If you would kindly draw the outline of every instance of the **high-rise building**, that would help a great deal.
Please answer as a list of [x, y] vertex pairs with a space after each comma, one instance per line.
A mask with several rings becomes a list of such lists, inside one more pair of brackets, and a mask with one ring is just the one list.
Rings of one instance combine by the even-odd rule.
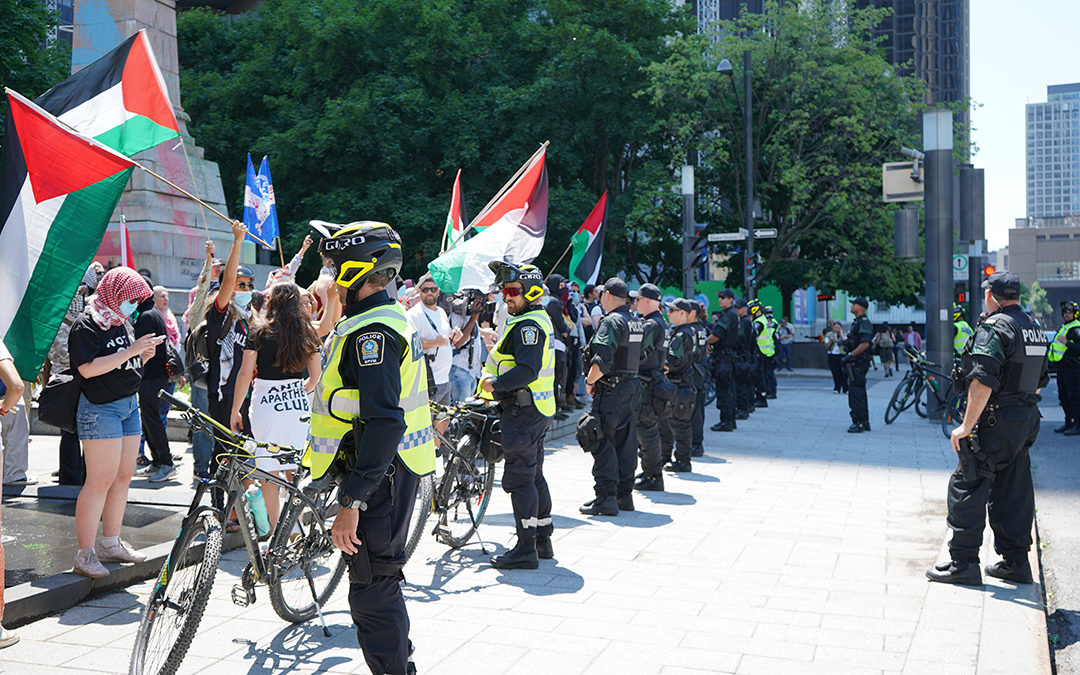
[[1026, 104], [1026, 213], [1029, 218], [1049, 218], [1080, 215], [1080, 83], [1047, 86], [1047, 102], [1031, 103]]

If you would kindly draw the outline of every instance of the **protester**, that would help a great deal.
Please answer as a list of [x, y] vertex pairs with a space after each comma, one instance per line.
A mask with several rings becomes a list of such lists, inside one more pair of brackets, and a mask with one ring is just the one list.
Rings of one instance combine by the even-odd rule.
[[137, 309], [138, 314], [134, 324], [134, 334], [137, 339], [145, 335], [165, 336], [165, 340], [158, 342], [152, 356], [143, 360], [142, 378], [138, 391], [138, 401], [143, 437], [150, 450], [152, 461], [145, 471], [151, 482], [163, 482], [175, 476], [177, 470], [173, 463], [164, 419], [161, 414], [162, 402], [157, 393], [163, 389], [169, 389], [169, 375], [167, 370], [168, 352], [167, 324], [157, 305], [156, 297], [152, 296], [139, 305]]
[[831, 331], [826, 330], [824, 333], [827, 356], [829, 367], [832, 374], [835, 394], [847, 393], [848, 388], [847, 379], [843, 372], [842, 360], [844, 353], [844, 343], [845, 337], [841, 324], [833, 321]]
[[567, 418], [565, 411], [569, 409], [566, 388], [568, 366], [567, 351], [570, 334], [564, 315], [567, 312], [562, 298], [566, 282], [560, 274], [552, 274], [545, 281], [546, 292], [541, 302], [548, 314], [552, 324], [553, 332], [551, 338], [555, 351], [555, 381], [554, 394], [558, 411], [555, 415], [555, 419], [559, 420]]
[[[68, 347], [71, 365], [81, 376], [81, 390], [76, 420], [86, 459], [86, 480], [76, 502], [76, 530], [78, 545], [73, 568], [76, 573], [95, 578], [109, 575], [101, 561], [142, 562], [146, 556], [136, 552], [119, 537], [127, 499], [128, 488], [134, 469], [141, 429], [137, 396], [142, 376], [142, 360], [153, 356], [155, 349], [167, 337], [148, 334], [133, 340], [130, 318], [140, 302], [152, 296], [152, 290], [137, 273], [125, 266], [110, 269], [102, 278], [95, 294], [88, 299], [87, 308], [71, 328]], [[97, 550], [94, 545], [99, 522], [102, 527], [102, 544]]]
[[791, 366], [791, 346], [795, 337], [795, 331], [786, 316], [782, 317], [776, 331], [777, 345], [777, 369], [783, 368], [790, 372], [794, 372]]
[[[320, 342], [307, 312], [302, 305], [299, 287], [291, 282], [276, 282], [267, 293], [266, 318], [256, 322], [244, 347], [242, 362], [236, 380], [229, 426], [239, 433], [243, 427], [241, 408], [251, 386], [249, 418], [253, 437], [257, 440], [293, 448], [303, 448], [307, 440], [310, 409], [308, 395], [313, 391], [321, 373]], [[278, 475], [295, 470], [296, 464], [282, 464], [263, 448], [256, 450], [256, 464], [258, 468]], [[271, 527], [276, 525], [281, 510], [277, 486], [265, 481], [261, 486]], [[303, 379], [305, 368], [309, 377]]]
[[310, 234], [305, 237], [299, 250], [285, 267], [272, 270], [268, 273], [267, 280], [264, 287], [264, 291], [269, 291], [270, 287], [276, 283], [281, 282], [294, 282], [296, 273], [306, 252], [314, 242]]
[[884, 377], [891, 377], [893, 374], [893, 364], [894, 358], [892, 330], [886, 321], [882, 327], [881, 331], [876, 334], [873, 343], [873, 347], [877, 348], [882, 364], [884, 371]]
[[431, 368], [431, 374], [435, 385], [432, 400], [437, 403], [449, 403], [451, 398], [450, 381], [450, 372], [453, 360], [452, 343], [461, 338], [461, 330], [452, 328], [445, 310], [438, 306], [440, 292], [438, 286], [430, 279], [425, 279], [420, 283], [419, 292], [421, 302], [407, 311], [407, 315], [420, 339], [421, 346]]
[[[23, 382], [17, 372], [11, 355], [2, 341], [0, 341], [0, 385], [4, 388], [2, 401], [0, 401], [0, 417], [7, 417], [16, 406], [21, 402], [24, 389]], [[2, 627], [4, 608], [4, 582], [5, 564], [4, 549], [2, 543], [2, 530], [0, 530], [0, 649], [12, 646], [20, 640], [18, 633], [9, 630]], [[4, 446], [0, 441], [0, 459], [4, 453]]]
[[[183, 316], [186, 330], [188, 334], [185, 344], [195, 346], [196, 330], [205, 320], [206, 304], [217, 287], [218, 282], [217, 277], [223, 262], [214, 258], [215, 246], [212, 241], [207, 241], [205, 245], [206, 259], [193, 294], [189, 295], [189, 305]], [[199, 481], [210, 477], [209, 469], [214, 442], [208, 431], [197, 430], [192, 432], [193, 478], [193, 486], [197, 485]], [[190, 392], [192, 405], [205, 412], [209, 412], [209, 400], [207, 374], [197, 377], [194, 369], [198, 366], [192, 350], [185, 348], [187, 373], [191, 385]]]
[[[26, 405], [22, 397], [8, 414], [0, 418], [0, 441], [5, 449], [3, 460], [3, 486], [32, 486], [38, 482], [28, 475], [30, 431]], [[30, 390], [31, 383], [23, 381], [25, 392]]]
[[450, 373], [451, 399], [457, 403], [474, 396], [482, 362], [482, 351], [477, 323], [479, 315], [483, 309], [483, 295], [475, 291], [462, 294], [453, 301], [449, 315], [452, 328], [459, 330], [460, 338], [454, 342], [452, 362]]

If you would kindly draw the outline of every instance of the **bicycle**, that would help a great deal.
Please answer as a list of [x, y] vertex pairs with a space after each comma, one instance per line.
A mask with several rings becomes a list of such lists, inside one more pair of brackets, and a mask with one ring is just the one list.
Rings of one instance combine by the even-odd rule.
[[[255, 601], [255, 585], [267, 585], [272, 608], [282, 619], [297, 624], [319, 615], [324, 634], [329, 635], [321, 609], [342, 579], [346, 562], [333, 545], [329, 529], [339, 506], [331, 498], [331, 480], [311, 481], [301, 469], [290, 482], [255, 467], [254, 449], [265, 448], [284, 462], [297, 461], [303, 450], [262, 443], [231, 431], [188, 403], [162, 390], [158, 396], [180, 410], [185, 421], [196, 431], [205, 430], [233, 451], [221, 457], [213, 477], [197, 484], [195, 495], [144, 609], [137, 633], [129, 669], [131, 675], [174, 673], [185, 656], [205, 610], [215, 578], [222, 551], [222, 524], [231, 505], [235, 509], [240, 533], [250, 561], [232, 592], [233, 603], [246, 607]], [[285, 491], [286, 501], [275, 529], [267, 535], [269, 542], [263, 549], [245, 495], [244, 480], [252, 478], [272, 483]], [[222, 510], [202, 503], [209, 490], [223, 490], [226, 496]]]
[[[897, 385], [885, 410], [884, 417], [885, 424], [890, 424], [906, 409], [913, 406], [917, 415], [926, 419], [929, 415], [923, 396], [924, 391], [931, 392], [937, 405], [947, 408], [952, 397], [951, 376], [932, 367], [934, 363], [925, 358], [923, 354], [910, 347], [905, 347], [904, 351], [910, 360], [910, 369]], [[947, 438], [952, 430], [948, 426], [955, 419], [955, 414], [951, 416], [947, 413], [943, 415], [942, 426], [943, 432]], [[952, 404], [955, 413], [958, 403], [954, 400]]]
[[[478, 529], [488, 507], [495, 478], [495, 465], [502, 455], [498, 426], [499, 420], [497, 404], [479, 399], [470, 399], [458, 405], [429, 404], [434, 412], [433, 426], [442, 458], [443, 473], [437, 479], [431, 475], [422, 478], [418, 487], [412, 522], [405, 550], [406, 562], [413, 555], [423, 534], [429, 515], [436, 514], [438, 519], [431, 532], [439, 542], [456, 549], [465, 545], [475, 534], [485, 554], [484, 542], [479, 539]], [[451, 423], [444, 433], [438, 427], [443, 420]]]

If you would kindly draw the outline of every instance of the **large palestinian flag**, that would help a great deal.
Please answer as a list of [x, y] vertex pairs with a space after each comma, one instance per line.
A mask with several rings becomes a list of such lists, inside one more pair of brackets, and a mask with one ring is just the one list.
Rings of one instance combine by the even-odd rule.
[[95, 141], [68, 131], [53, 117], [17, 93], [7, 90], [9, 109], [3, 153], [3, 184], [0, 190], [0, 336], [14, 357], [14, 362], [23, 379], [34, 381], [79, 283], [100, 244], [110, 218], [134, 168], [133, 161]]
[[601, 265], [608, 208], [608, 196], [606, 190], [600, 199], [572, 239], [572, 254], [569, 269], [570, 280], [578, 282], [580, 286], [596, 283]]
[[179, 135], [178, 127], [162, 76], [144, 30], [140, 30], [104, 56], [57, 85], [35, 100], [37, 104], [83, 135], [90, 137], [127, 156], [133, 155]]
[[454, 245], [467, 227], [468, 221], [461, 186], [461, 169], [459, 169], [455, 178], [450, 206], [447, 217], [443, 241], [443, 250]]
[[470, 288], [487, 291], [494, 282], [494, 273], [487, 267], [490, 261], [500, 259], [517, 263], [530, 263], [543, 249], [548, 207], [548, 180], [545, 161], [546, 151], [536, 156], [517, 180], [487, 211], [479, 215], [473, 226], [485, 228], [475, 236], [461, 242], [427, 265], [432, 277], [443, 292], [453, 293]]

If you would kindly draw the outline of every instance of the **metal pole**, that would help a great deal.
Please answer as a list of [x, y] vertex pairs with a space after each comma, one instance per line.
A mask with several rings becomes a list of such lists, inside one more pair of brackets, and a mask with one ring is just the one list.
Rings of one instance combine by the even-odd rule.
[[[927, 357], [947, 370], [952, 364], [952, 327], [951, 323], [953, 222], [952, 113], [946, 109], [923, 112], [923, 138], [925, 159], [926, 247], [926, 311]], [[933, 397], [928, 395], [928, 407], [930, 418], [940, 420], [941, 411]]]
[[685, 298], [694, 298], [694, 287], [693, 252], [692, 247], [694, 236], [695, 203], [694, 167], [697, 159], [697, 151], [688, 151], [687, 162], [682, 168], [681, 177], [683, 206], [682, 249], [683, 293]]
[[[744, 97], [745, 103], [743, 107], [745, 142], [745, 158], [746, 172], [744, 221], [747, 232], [746, 259], [755, 259], [755, 248], [753, 218], [754, 180], [754, 172], [751, 98], [751, 50], [744, 50], [743, 55], [744, 79]], [[744, 270], [744, 278], [747, 300], [752, 299], [756, 296], [754, 282], [748, 273]]]

